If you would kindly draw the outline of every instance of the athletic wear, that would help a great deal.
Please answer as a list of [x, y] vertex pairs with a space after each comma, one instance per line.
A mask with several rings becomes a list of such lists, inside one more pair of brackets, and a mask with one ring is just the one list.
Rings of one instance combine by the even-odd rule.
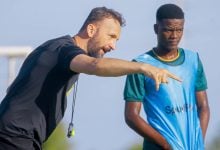
[[31, 139], [40, 146], [50, 135], [63, 117], [66, 107], [66, 93], [71, 87], [77, 79], [78, 73], [71, 71], [69, 66], [72, 59], [79, 54], [85, 54], [85, 52], [74, 44], [71, 37], [68, 35], [59, 38], [50, 40], [35, 49], [27, 58], [24, 62], [17, 77], [9, 88], [7, 93], [0, 106], [0, 137], [2, 138], [6, 137], [9, 138], [22, 137], [27, 139]]
[[[147, 63], [157, 67], [166, 69], [179, 77], [184, 81], [180, 82], [170, 78], [168, 84], [161, 84], [158, 92], [155, 88], [155, 82], [150, 78], [141, 74], [136, 74], [128, 75], [124, 92], [124, 99], [127, 101], [139, 101], [143, 103], [144, 108], [147, 118], [148, 123], [164, 137], [172, 147], [175, 150], [203, 150], [204, 148], [203, 138], [198, 115], [195, 96], [195, 92], [198, 91], [204, 90], [207, 88], [207, 84], [205, 76], [202, 65], [197, 53], [192, 51], [180, 49], [179, 50], [180, 55], [178, 59], [173, 62], [165, 62], [158, 59], [153, 55], [152, 51], [139, 56], [134, 61], [140, 62]], [[149, 148], [149, 146], [156, 147], [154, 144], [150, 143], [145, 139], [144, 144], [145, 149]]]
[[26, 137], [12, 136], [7, 136], [9, 135], [2, 136], [1, 134], [0, 139], [0, 150], [41, 150], [41, 146], [40, 145], [36, 145], [38, 144], [32, 140], [34, 139], [24, 138]]

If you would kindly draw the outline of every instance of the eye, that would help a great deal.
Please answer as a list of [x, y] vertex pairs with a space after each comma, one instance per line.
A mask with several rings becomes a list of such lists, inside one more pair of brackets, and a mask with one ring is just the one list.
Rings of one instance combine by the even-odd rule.
[[176, 31], [179, 33], [183, 31], [183, 29], [177, 29]]

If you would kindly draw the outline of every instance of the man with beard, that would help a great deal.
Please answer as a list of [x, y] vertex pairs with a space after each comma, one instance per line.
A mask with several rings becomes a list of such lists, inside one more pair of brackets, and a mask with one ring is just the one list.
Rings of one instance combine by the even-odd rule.
[[42, 143], [47, 140], [58, 124], [63, 117], [66, 107], [66, 93], [77, 80], [78, 74], [81, 73], [100, 76], [120, 76], [133, 73], [142, 73], [154, 79], [156, 83], [156, 88], [159, 88], [160, 83], [166, 83], [168, 77], [169, 77], [179, 80], [176, 76], [163, 69], [156, 68], [147, 64], [131, 62], [117, 59], [106, 58], [102, 58], [105, 53], [109, 52], [115, 48], [116, 42], [119, 39], [121, 28], [124, 24], [124, 20], [119, 12], [104, 7], [97, 7], [92, 10], [79, 32], [79, 33], [72, 37], [68, 35], [50, 40], [38, 47], [27, 57], [22, 66], [17, 77], [9, 88], [7, 94], [4, 98], [0, 106], [0, 149], [4, 150], [8, 149], [13, 150], [38, 150], [42, 149]]

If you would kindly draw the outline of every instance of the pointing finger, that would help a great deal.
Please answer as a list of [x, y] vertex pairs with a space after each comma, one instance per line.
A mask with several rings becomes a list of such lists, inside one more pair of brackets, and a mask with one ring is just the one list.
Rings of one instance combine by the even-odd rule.
[[169, 72], [167, 73], [168, 77], [169, 77], [176, 80], [180, 82], [182, 82], [182, 80], [180, 78], [173, 74]]
[[159, 90], [160, 82], [161, 82], [159, 78], [158, 74], [156, 74], [155, 81], [155, 87], [157, 92]]
[[156, 83], [156, 91], [160, 90], [159, 89], [160, 83], [157, 79], [155, 83]]

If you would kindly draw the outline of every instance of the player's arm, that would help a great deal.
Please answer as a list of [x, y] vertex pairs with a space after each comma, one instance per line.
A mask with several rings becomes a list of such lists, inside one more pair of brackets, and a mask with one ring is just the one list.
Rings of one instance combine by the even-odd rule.
[[196, 96], [197, 102], [198, 111], [200, 122], [201, 127], [202, 129], [203, 137], [205, 140], [205, 137], [209, 121], [210, 115], [210, 111], [208, 101], [207, 94], [205, 90], [204, 91], [200, 91], [196, 92]]
[[103, 76], [120, 76], [128, 74], [137, 73], [142, 73], [151, 78], [155, 80], [157, 90], [159, 87], [160, 83], [167, 83], [168, 81], [167, 77], [172, 78], [173, 78], [179, 81], [180, 81], [180, 79], [166, 70], [157, 68], [152, 66], [148, 64], [133, 62], [118, 59], [108, 58], [96, 58], [90, 57], [86, 55], [80, 54], [73, 58], [70, 64], [70, 68], [72, 71], [94, 75]]
[[203, 134], [203, 138], [205, 139], [205, 137], [209, 121], [210, 113], [208, 101], [206, 90], [207, 88], [207, 82], [205, 74], [203, 67], [203, 65], [198, 54], [198, 68], [197, 72], [196, 89], [196, 95], [198, 111], [200, 122]]
[[170, 150], [171, 148], [170, 146], [163, 136], [153, 128], [147, 123], [144, 120], [140, 115], [140, 112], [142, 103], [140, 102], [133, 101], [131, 102], [126, 101], [125, 106], [125, 118], [126, 122], [130, 128], [131, 128], [135, 131], [140, 135], [151, 142], [156, 144], [157, 145], [161, 146], [162, 149], [166, 150]]

